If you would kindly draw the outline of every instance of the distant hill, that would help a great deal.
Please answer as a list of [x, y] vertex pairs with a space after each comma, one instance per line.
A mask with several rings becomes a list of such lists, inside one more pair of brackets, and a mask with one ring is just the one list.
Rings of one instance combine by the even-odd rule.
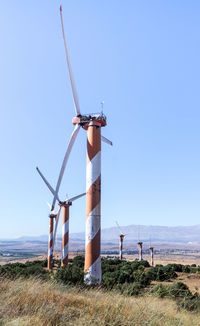
[[[151, 241], [156, 242], [178, 242], [182, 243], [195, 242], [200, 242], [200, 225], [188, 226], [177, 226], [173, 227], [165, 226], [156, 226], [134, 225], [127, 226], [121, 226], [121, 229], [124, 234], [127, 234], [126, 238], [126, 242], [133, 241], [137, 241], [138, 239], [144, 241], [148, 241], [151, 237]], [[106, 243], [110, 243], [118, 241], [118, 237], [120, 232], [117, 227], [103, 229], [101, 233], [102, 241]], [[25, 236], [15, 239], [9, 239], [13, 241], [28, 242], [44, 242], [48, 241], [48, 235], [43, 235], [39, 236]], [[83, 242], [85, 238], [85, 232], [79, 233], [71, 233], [69, 238], [73, 241]], [[61, 235], [58, 235], [58, 239], [61, 239]]]
[[[149, 241], [150, 237], [153, 242], [181, 242], [185, 243], [192, 242], [200, 242], [200, 225], [188, 226], [177, 226], [173, 227], [163, 226], [156, 226], [134, 225], [130, 225], [128, 226], [121, 226], [120, 228], [123, 233], [126, 234], [126, 241], [136, 241], [138, 240]], [[115, 242], [118, 238], [120, 231], [116, 226], [111, 228], [107, 228], [102, 230], [102, 242]], [[71, 233], [71, 239], [76, 240], [84, 240], [85, 233]]]

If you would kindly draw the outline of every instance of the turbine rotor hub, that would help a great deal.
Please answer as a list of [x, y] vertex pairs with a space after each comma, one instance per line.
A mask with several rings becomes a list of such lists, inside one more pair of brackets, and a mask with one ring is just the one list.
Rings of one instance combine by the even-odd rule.
[[78, 124], [84, 128], [86, 130], [87, 130], [90, 123], [93, 122], [97, 123], [97, 126], [102, 127], [106, 126], [106, 116], [102, 113], [94, 113], [96, 114], [80, 115], [79, 115], [75, 117], [72, 119], [72, 123], [75, 125]]
[[65, 202], [61, 202], [60, 201], [59, 206], [64, 207], [71, 206], [72, 204], [72, 202], [68, 201], [63, 201]]
[[49, 218], [56, 218], [57, 216], [57, 214], [51, 214], [50, 213]]

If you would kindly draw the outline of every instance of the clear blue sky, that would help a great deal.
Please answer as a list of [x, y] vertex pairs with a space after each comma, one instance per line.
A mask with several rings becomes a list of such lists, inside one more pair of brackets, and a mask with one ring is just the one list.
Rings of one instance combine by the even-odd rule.
[[[155, 1], [115, 0], [69, 0], [63, 1], [63, 14], [73, 72], [79, 96], [82, 113], [97, 112], [103, 99], [105, 103], [104, 108], [108, 124], [101, 132], [115, 143], [112, 148], [102, 143], [102, 227], [112, 227], [116, 218], [120, 225], [136, 224], [169, 225], [190, 225], [200, 223], [200, 76], [200, 1], [178, 0]], [[71, 120], [74, 115], [74, 108], [65, 57], [59, 13], [60, 1], [54, 0], [12, 0], [0, 2], [0, 94], [0, 108], [1, 112], [0, 127], [0, 138], [1, 160], [0, 179], [1, 223], [0, 238], [17, 237], [23, 235], [40, 235], [48, 232], [48, 209], [46, 201], [52, 202], [52, 197], [35, 170], [37, 164], [55, 188], [56, 182], [68, 140], [73, 129]], [[63, 200], [67, 192], [71, 197], [85, 190], [86, 132], [81, 129], [72, 152], [61, 187], [60, 196]], [[71, 210], [70, 231], [75, 232], [83, 231], [85, 226], [85, 198], [74, 203]]]

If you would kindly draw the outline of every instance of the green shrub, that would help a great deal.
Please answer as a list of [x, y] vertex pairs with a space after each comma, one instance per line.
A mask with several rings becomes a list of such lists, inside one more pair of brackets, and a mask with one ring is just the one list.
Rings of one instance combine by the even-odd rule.
[[154, 272], [156, 282], [157, 281], [170, 281], [168, 280], [173, 279], [177, 277], [178, 275], [173, 271], [174, 270], [167, 267], [169, 266], [159, 266], [157, 267], [156, 265]]
[[140, 283], [135, 282], [130, 284], [126, 283], [125, 283], [119, 286], [118, 289], [120, 290], [121, 294], [125, 295], [126, 296], [137, 296], [142, 294], [142, 293], [143, 288]]
[[138, 268], [139, 271], [143, 272], [145, 269], [146, 268], [142, 265], [141, 264]]
[[154, 285], [150, 290], [150, 293], [156, 296], [157, 297], [162, 298], [167, 296], [168, 294], [168, 292], [165, 285], [164, 287], [163, 284], [158, 284]]
[[34, 262], [28, 262], [25, 264], [19, 263], [7, 264], [0, 267], [0, 276], [2, 276], [8, 278], [14, 279], [19, 277], [28, 278], [32, 276], [36, 276], [43, 279], [47, 279], [50, 277], [50, 273], [41, 266], [42, 264], [41, 262], [41, 264], [37, 262], [34, 265]]
[[47, 259], [45, 260], [40, 260], [32, 261], [28, 261], [24, 264], [27, 266], [33, 266], [38, 265], [42, 267], [47, 267]]
[[35, 265], [37, 266], [31, 266], [24, 269], [25, 270], [20, 273], [20, 276], [27, 278], [29, 278], [31, 276], [37, 277], [43, 279], [49, 279], [50, 277], [50, 276], [49, 272], [42, 267], [38, 265], [39, 266]]
[[169, 297], [174, 299], [181, 298], [185, 300], [186, 298], [190, 298], [192, 295], [192, 294], [189, 289], [185, 284], [181, 282], [178, 282], [168, 286], [163, 286], [163, 284], [157, 284], [153, 286], [150, 290], [150, 293], [154, 295], [162, 298], [165, 297]]
[[118, 283], [122, 284], [123, 283], [131, 283], [129, 282], [134, 281], [132, 268], [131, 267], [130, 265], [122, 265], [120, 269], [119, 268], [119, 272]]
[[149, 284], [150, 286], [151, 280], [146, 272], [142, 272], [138, 271], [139, 272], [136, 272], [132, 275], [134, 275], [134, 282], [140, 283], [142, 287], [147, 287]]
[[184, 265], [182, 271], [185, 273], [190, 273], [190, 266], [188, 265]]
[[73, 265], [78, 266], [80, 268], [84, 268], [84, 257], [82, 256], [76, 256], [73, 260]]
[[79, 268], [78, 266], [72, 265], [68, 264], [70, 265], [68, 265], [57, 270], [56, 274], [54, 276], [55, 280], [59, 282], [61, 282], [65, 284], [70, 284], [74, 285], [79, 284], [83, 284], [84, 278], [84, 274], [83, 269]]
[[176, 282], [178, 283], [175, 283], [167, 287], [168, 295], [168, 296], [173, 298], [184, 297], [188, 297], [192, 295], [189, 289], [186, 284], [185, 284], [181, 282]]
[[154, 266], [156, 267], [152, 267], [146, 271], [147, 274], [149, 278], [153, 281], [159, 281], [163, 282], [164, 281], [168, 281], [177, 277], [177, 275], [174, 270], [174, 268], [169, 265], [165, 266], [159, 265]]
[[191, 267], [196, 267], [196, 264], [191, 264]]
[[200, 310], [200, 298], [198, 293], [194, 293], [196, 294], [192, 295], [182, 298], [178, 300], [177, 299], [177, 304], [179, 309], [185, 309], [189, 311], [194, 311], [199, 312]]
[[146, 268], [150, 267], [150, 265], [148, 261], [144, 260], [140, 261], [139, 264], [140, 266], [144, 266]]
[[165, 266], [164, 267], [164, 268], [166, 272], [171, 272], [169, 273], [174, 272], [182, 272], [183, 266], [184, 265], [178, 264], [169, 264]]
[[118, 283], [117, 281], [119, 277], [119, 273], [120, 272], [116, 271], [113, 273], [114, 272], [109, 272], [103, 273], [102, 278], [102, 286], [109, 290], [113, 289]]

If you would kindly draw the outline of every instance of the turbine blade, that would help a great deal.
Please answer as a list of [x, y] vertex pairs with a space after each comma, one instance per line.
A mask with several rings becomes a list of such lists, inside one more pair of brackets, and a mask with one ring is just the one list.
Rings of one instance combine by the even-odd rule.
[[124, 235], [117, 221], [115, 221], [116, 224], [118, 228], [122, 235]]
[[71, 65], [70, 63], [69, 54], [68, 52], [66, 38], [65, 33], [63, 20], [62, 13], [62, 6], [60, 6], [60, 13], [62, 29], [63, 36], [65, 49], [66, 56], [70, 79], [72, 91], [74, 104], [75, 108], [75, 111], [77, 116], [80, 115], [80, 110], [78, 97], [72, 73]]
[[105, 137], [101, 135], [101, 140], [106, 143], [112, 146], [114, 144], [112, 142]]
[[[49, 207], [51, 211], [51, 206], [49, 202], [47, 202], [48, 207], [49, 205]], [[55, 209], [54, 211], [53, 209], [52, 214], [56, 214]]]
[[47, 202], [47, 204], [51, 210], [51, 206], [49, 202]]
[[61, 210], [62, 207], [60, 207], [57, 214], [56, 219], [54, 232], [53, 241], [53, 250], [54, 252], [54, 248], [56, 236], [58, 224]]
[[55, 205], [55, 204], [58, 194], [61, 182], [63, 177], [67, 162], [76, 138], [78, 134], [78, 132], [80, 128], [80, 126], [76, 124], [70, 139], [64, 158], [61, 168], [59, 176], [57, 183], [55, 192], [52, 204], [52, 206], [51, 210], [53, 210]]
[[67, 200], [68, 202], [72, 202], [80, 198], [81, 198], [81, 197], [86, 195], [86, 193], [81, 193], [83, 194], [78, 195]]
[[[53, 195], [55, 196], [55, 191], [46, 179], [42, 173], [37, 166], [36, 169], [43, 180]], [[56, 199], [59, 201], [60, 201], [58, 197], [58, 195], [56, 195]]]

